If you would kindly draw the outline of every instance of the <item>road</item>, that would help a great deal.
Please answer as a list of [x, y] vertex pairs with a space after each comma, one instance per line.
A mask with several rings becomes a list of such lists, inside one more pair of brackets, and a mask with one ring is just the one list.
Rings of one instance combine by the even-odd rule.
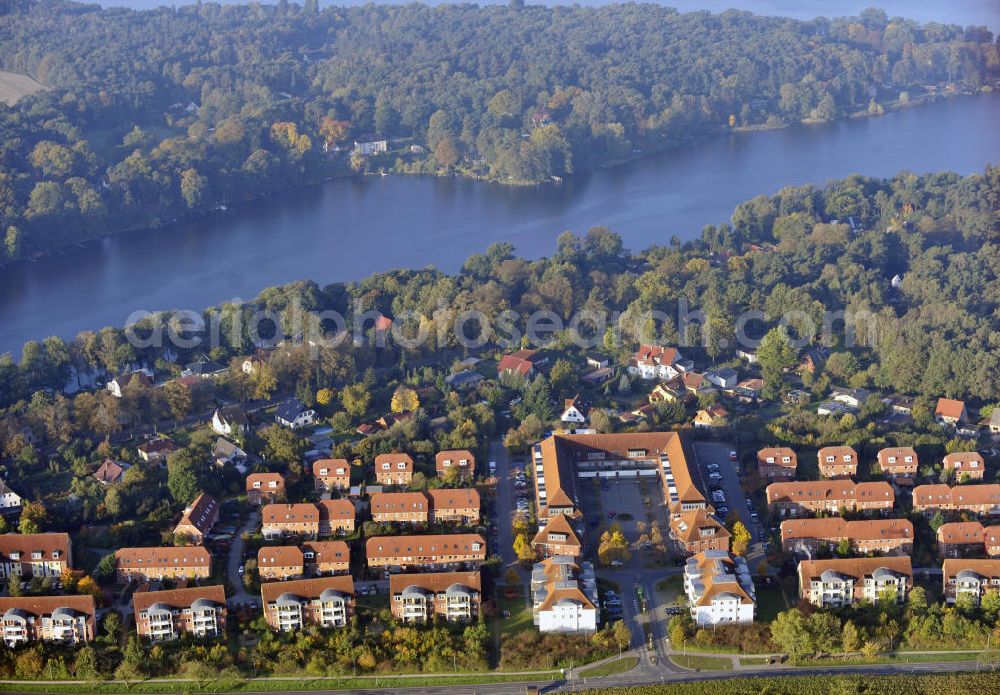
[[239, 569], [244, 563], [244, 545], [243, 534], [251, 532], [257, 528], [260, 522], [259, 512], [254, 509], [249, 512], [247, 520], [234, 535], [227, 560], [227, 577], [230, 581], [233, 591], [227, 602], [233, 605], [242, 604], [258, 601], [259, 597], [246, 592]]
[[503, 567], [500, 573], [501, 578], [506, 572], [508, 567], [515, 566], [520, 572], [520, 567], [513, 549], [513, 543], [512, 516], [515, 505], [514, 499], [515, 495], [510, 478], [512, 464], [509, 453], [500, 439], [489, 441], [488, 450], [488, 461], [496, 461], [497, 467], [496, 475], [497, 479], [495, 507], [496, 521], [499, 533], [496, 538], [498, 546], [498, 552], [503, 562]]

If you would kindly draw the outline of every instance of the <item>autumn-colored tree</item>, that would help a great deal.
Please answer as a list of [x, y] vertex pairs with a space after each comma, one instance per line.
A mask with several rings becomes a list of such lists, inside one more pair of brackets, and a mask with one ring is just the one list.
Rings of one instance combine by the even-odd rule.
[[453, 140], [450, 136], [446, 136], [439, 140], [434, 149], [434, 156], [438, 163], [447, 169], [452, 167], [459, 161], [459, 152]]
[[179, 420], [190, 414], [192, 407], [192, 396], [191, 389], [180, 381], [172, 380], [164, 386], [163, 391], [172, 414], [174, 418]]
[[749, 547], [752, 537], [742, 521], [736, 520], [731, 527], [731, 547], [733, 554], [742, 556], [745, 555]]
[[319, 132], [328, 147], [332, 147], [344, 140], [350, 128], [350, 121], [337, 120], [325, 115], [320, 123]]
[[78, 593], [91, 595], [98, 601], [101, 597], [103, 592], [94, 580], [89, 576], [84, 575], [77, 583], [77, 589]]
[[319, 405], [326, 406], [330, 404], [332, 400], [334, 395], [332, 390], [328, 388], [323, 388], [318, 390], [316, 396], [316, 401]]
[[601, 564], [608, 565], [615, 561], [628, 562], [631, 557], [628, 541], [618, 524], [614, 524], [610, 529], [606, 531], [601, 535], [598, 549], [598, 557]]
[[519, 560], [523, 562], [533, 561], [535, 559], [536, 555], [529, 542], [526, 535], [518, 534], [514, 539], [513, 544], [513, 548]]
[[200, 204], [207, 189], [207, 179], [199, 174], [196, 169], [192, 167], [183, 171], [180, 176], [180, 188], [181, 194], [189, 208], [195, 208]]
[[391, 401], [391, 408], [394, 413], [410, 412], [416, 410], [420, 405], [419, 398], [415, 391], [406, 387], [400, 386], [394, 391]]
[[367, 412], [371, 399], [371, 395], [366, 385], [361, 382], [346, 386], [341, 392], [341, 402], [345, 410], [351, 415], [355, 417], [361, 417]]

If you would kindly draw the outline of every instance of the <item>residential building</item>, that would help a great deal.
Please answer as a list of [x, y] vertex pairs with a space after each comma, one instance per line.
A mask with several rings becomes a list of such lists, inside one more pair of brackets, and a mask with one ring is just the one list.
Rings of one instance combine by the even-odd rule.
[[916, 451], [910, 447], [882, 448], [878, 453], [877, 457], [880, 468], [884, 476], [894, 480], [915, 478], [917, 474], [919, 463]]
[[224, 467], [227, 465], [234, 465], [238, 467], [247, 459], [247, 454], [240, 447], [226, 439], [219, 437], [213, 446], [212, 455], [217, 466]]
[[451, 622], [470, 622], [477, 618], [481, 609], [482, 599], [480, 570], [468, 572], [439, 572], [420, 574], [392, 574], [389, 579], [390, 608], [394, 618], [403, 622], [423, 624], [431, 621], [436, 614]]
[[943, 561], [942, 572], [943, 587], [946, 603], [953, 604], [959, 596], [966, 595], [971, 596], [977, 606], [987, 591], [1000, 591], [1000, 559], [947, 559]]
[[463, 391], [473, 388], [485, 379], [483, 375], [473, 370], [467, 369], [450, 375], [445, 378], [446, 383], [452, 388], [456, 390]]
[[539, 360], [535, 350], [527, 349], [521, 349], [509, 355], [506, 355], [500, 359], [497, 367], [497, 371], [500, 376], [506, 373], [515, 373], [525, 378], [533, 376], [537, 371], [537, 365], [545, 361]]
[[851, 478], [857, 475], [859, 461], [857, 452], [851, 446], [832, 446], [819, 449], [817, 456], [820, 474], [825, 478]]
[[0, 514], [15, 514], [21, 510], [22, 504], [22, 497], [11, 488], [4, 480], [0, 479]]
[[366, 542], [366, 555], [369, 568], [385, 568], [390, 571], [400, 571], [408, 569], [457, 569], [464, 565], [478, 566], [486, 561], [487, 542], [478, 534], [450, 534], [444, 535], [379, 536], [369, 538]]
[[174, 453], [177, 449], [176, 445], [168, 439], [159, 438], [143, 443], [137, 447], [138, 454], [143, 461], [147, 463], [164, 463], [170, 454]]
[[430, 520], [434, 523], [456, 523], [462, 525], [473, 525], [478, 523], [480, 519], [480, 497], [478, 491], [474, 488], [463, 488], [457, 489], [442, 488], [438, 489], [429, 489], [427, 493], [430, 499]]
[[313, 424], [316, 414], [315, 410], [306, 407], [302, 402], [297, 399], [291, 399], [279, 405], [276, 410], [275, 417], [276, 422], [290, 429], [299, 429]]
[[3, 632], [3, 642], [10, 649], [22, 644], [36, 641], [67, 644], [78, 644], [92, 641], [95, 636], [95, 622], [96, 610], [94, 598], [90, 595], [62, 595], [54, 596], [0, 597], [0, 622]]
[[797, 467], [797, 455], [792, 449], [785, 447], [770, 447], [762, 449], [757, 452], [757, 469], [759, 477], [769, 480], [790, 480], [794, 479]]
[[261, 512], [262, 518], [262, 535], [267, 539], [280, 538], [286, 536], [295, 536], [309, 538], [316, 538], [319, 534], [319, 510], [316, 504], [309, 503], [297, 503], [293, 504], [270, 504], [264, 505]]
[[449, 471], [457, 470], [459, 479], [471, 479], [475, 476], [476, 463], [475, 456], [468, 450], [447, 450], [438, 452], [435, 458], [436, 470], [437, 477], [442, 477], [449, 473]]
[[0, 579], [19, 577], [23, 579], [34, 578], [59, 578], [63, 572], [72, 567], [71, 541], [68, 534], [55, 532], [30, 534], [8, 533], [0, 535]]
[[274, 472], [250, 473], [246, 478], [245, 485], [248, 501], [252, 505], [258, 506], [265, 503], [273, 503], [285, 500], [285, 480], [281, 474]]
[[215, 585], [149, 592], [136, 592], [133, 596], [133, 608], [138, 636], [157, 642], [176, 639], [182, 635], [189, 635], [197, 638], [214, 637], [224, 634], [227, 615], [225, 591], [223, 585]]
[[782, 550], [812, 559], [821, 548], [836, 551], [845, 541], [851, 553], [858, 554], [911, 555], [913, 550], [914, 532], [912, 523], [905, 519], [883, 519], [846, 521], [841, 516], [809, 519], [788, 519], [781, 522]]
[[93, 476], [96, 480], [104, 485], [112, 485], [121, 482], [128, 465], [119, 463], [110, 459], [106, 459], [94, 473]]
[[211, 574], [211, 555], [204, 546], [192, 546], [144, 547], [119, 548], [115, 552], [115, 561], [116, 571], [119, 581], [125, 583], [133, 581], [139, 582], [160, 581], [166, 579], [208, 579]]
[[344, 574], [350, 572], [350, 548], [345, 541], [308, 541], [301, 545], [305, 566], [305, 575], [310, 576]]
[[538, 523], [543, 527], [554, 515], [565, 514], [575, 517], [580, 515], [577, 486], [579, 480], [598, 478], [604, 480], [658, 478], [662, 486], [666, 502], [672, 508], [676, 505], [686, 510], [706, 506], [705, 497], [695, 484], [688, 466], [682, 436], [675, 432], [649, 432], [610, 434], [554, 434], [533, 447], [532, 454]]
[[564, 407], [559, 419], [564, 423], [577, 424], [583, 424], [588, 421], [590, 408], [588, 404], [583, 401], [578, 394], [572, 398], [564, 400]]
[[947, 512], [967, 512], [981, 516], [991, 516], [1000, 515], [1000, 484], [975, 484], [950, 487], [944, 484], [919, 485], [913, 489], [913, 510], [930, 516], [938, 511]]
[[995, 408], [991, 414], [989, 422], [989, 431], [993, 434], [1000, 434], [1000, 408]]
[[769, 508], [779, 513], [782, 518], [800, 516], [810, 513], [822, 513], [839, 514], [841, 510], [854, 511], [876, 511], [887, 513], [893, 509], [895, 496], [891, 486], [884, 481], [855, 483], [850, 480], [825, 480], [823, 481], [793, 481], [772, 483], [765, 488]]
[[984, 528], [984, 541], [986, 554], [991, 557], [1000, 557], [1000, 525], [992, 525]]
[[706, 550], [688, 558], [684, 570], [684, 589], [688, 599], [691, 615], [698, 626], [712, 626], [739, 623], [749, 623], [753, 621], [755, 605], [755, 589], [745, 558], [720, 550]]
[[969, 554], [977, 554], [986, 550], [986, 529], [979, 521], [960, 521], [941, 524], [936, 533], [939, 553], [942, 558], [957, 558]]
[[802, 560], [798, 566], [800, 597], [819, 607], [835, 607], [848, 606], [863, 601], [873, 603], [888, 592], [892, 592], [896, 597], [897, 602], [902, 603], [913, 585], [911, 560], [909, 556], [817, 560]]
[[259, 575], [262, 580], [284, 580], [300, 578], [304, 575], [304, 552], [296, 546], [263, 546], [258, 550], [257, 561]]
[[935, 409], [934, 418], [937, 423], [955, 426], [961, 423], [967, 422], [968, 418], [967, 410], [963, 401], [944, 398], [939, 398]]
[[946, 455], [943, 460], [943, 470], [949, 473], [952, 478], [959, 482], [967, 480], [982, 480], [985, 474], [985, 459], [976, 452], [954, 452]]
[[715, 391], [714, 386], [702, 374], [691, 371], [685, 371], [680, 376], [681, 383], [687, 392], [696, 397], [709, 394]]
[[693, 419], [693, 425], [697, 428], [709, 428], [724, 427], [728, 425], [729, 411], [721, 405], [711, 405], [703, 409], [699, 409]]
[[599, 606], [596, 579], [593, 565], [589, 562], [581, 562], [570, 556], [552, 556], [534, 565], [531, 580], [533, 622], [541, 632], [590, 633], [596, 631], [599, 620]]
[[219, 504], [212, 496], [202, 493], [184, 511], [180, 520], [173, 532], [175, 537], [184, 537], [193, 544], [198, 545], [203, 544], [204, 536], [208, 533], [218, 520], [219, 512]]
[[865, 389], [859, 388], [855, 389], [851, 388], [846, 388], [836, 387], [831, 390], [831, 400], [835, 402], [844, 404], [853, 411], [860, 410], [867, 402], [871, 396], [871, 392]]
[[427, 524], [429, 520], [429, 504], [426, 495], [422, 492], [393, 492], [389, 493], [377, 493], [370, 496], [370, 508], [373, 521], [377, 523]]
[[152, 386], [152, 381], [149, 375], [143, 371], [136, 371], [113, 378], [106, 385], [107, 390], [116, 398], [122, 398], [125, 390], [129, 388], [148, 388]]
[[680, 402], [685, 403], [693, 399], [691, 395], [684, 389], [682, 384], [678, 382], [674, 382], [666, 383], [662, 382], [655, 385], [646, 398], [650, 404], [654, 404], [662, 402]]
[[365, 136], [359, 140], [355, 140], [353, 152], [365, 156], [369, 156], [387, 152], [388, 146], [388, 139], [375, 136]]
[[734, 369], [727, 367], [708, 370], [705, 374], [705, 378], [713, 385], [720, 389], [727, 390], [735, 388], [738, 382], [738, 374]]
[[647, 345], [643, 344], [630, 360], [627, 369], [628, 373], [643, 379], [652, 379], [669, 380], [681, 375], [683, 371], [676, 364], [683, 357], [678, 349], [654, 345]]
[[375, 472], [378, 483], [385, 486], [405, 486], [411, 484], [414, 468], [414, 463], [412, 457], [404, 453], [393, 453], [389, 454], [382, 454], [375, 457]]
[[346, 491], [350, 489], [351, 478], [350, 467], [346, 459], [336, 459], [324, 458], [313, 462], [314, 488], [319, 491]]
[[355, 532], [357, 511], [352, 501], [348, 499], [338, 499], [336, 500], [322, 500], [317, 503], [319, 514], [319, 535], [324, 536], [349, 534]]
[[238, 406], [228, 406], [223, 408], [217, 409], [213, 412], [212, 423], [212, 429], [216, 434], [227, 437], [239, 437], [247, 433], [248, 421], [246, 416], [242, 409]]
[[670, 516], [670, 535], [682, 552], [693, 555], [705, 551], [716, 551], [729, 552], [730, 546], [731, 534], [725, 527], [714, 515], [714, 509], [710, 506], [703, 508], [690, 509], [685, 511], [677, 510], [673, 511]]
[[749, 364], [756, 364], [758, 361], [758, 356], [756, 352], [748, 349], [739, 348], [737, 351], [737, 356], [741, 359], [745, 360]]
[[261, 584], [261, 596], [266, 622], [273, 629], [285, 632], [299, 631], [309, 624], [324, 628], [341, 628], [346, 626], [355, 608], [355, 595], [353, 579], [350, 575], [335, 576], [277, 582], [269, 582]]
[[554, 515], [546, 525], [540, 528], [531, 542], [531, 546], [541, 557], [564, 556], [579, 558], [582, 554], [581, 534], [574, 529], [569, 517], [565, 515]]

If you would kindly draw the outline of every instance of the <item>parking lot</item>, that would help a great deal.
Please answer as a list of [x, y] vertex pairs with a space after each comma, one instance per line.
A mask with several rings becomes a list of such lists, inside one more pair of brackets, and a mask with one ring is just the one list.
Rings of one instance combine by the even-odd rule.
[[699, 486], [706, 494], [722, 521], [730, 512], [736, 512], [743, 523], [750, 532], [754, 543], [758, 543], [766, 539], [766, 531], [763, 525], [764, 518], [760, 516], [758, 511], [748, 506], [746, 496], [740, 484], [738, 463], [731, 460], [730, 452], [734, 449], [729, 443], [698, 441], [693, 443], [696, 461], [692, 474], [700, 477]]

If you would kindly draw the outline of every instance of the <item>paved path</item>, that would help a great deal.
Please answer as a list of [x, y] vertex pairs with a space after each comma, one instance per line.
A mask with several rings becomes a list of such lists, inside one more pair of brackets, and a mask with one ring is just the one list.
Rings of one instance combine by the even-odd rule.
[[260, 598], [246, 592], [239, 569], [243, 564], [244, 545], [243, 534], [256, 530], [260, 522], [260, 512], [253, 508], [250, 512], [246, 521], [234, 535], [230, 548], [226, 569], [227, 576], [234, 591], [227, 601], [231, 604], [245, 604], [256, 601]]

